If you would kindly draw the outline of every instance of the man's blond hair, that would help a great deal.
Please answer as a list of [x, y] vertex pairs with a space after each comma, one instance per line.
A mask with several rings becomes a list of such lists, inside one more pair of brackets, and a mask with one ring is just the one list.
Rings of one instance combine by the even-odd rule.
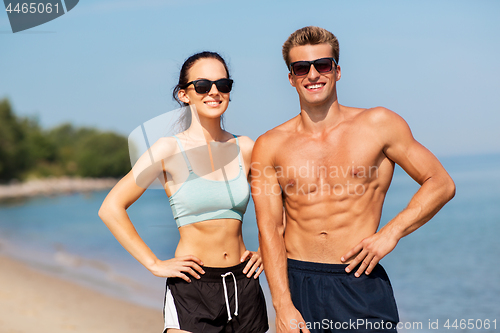
[[297, 30], [291, 34], [283, 45], [282, 50], [283, 57], [285, 61], [288, 69], [290, 66], [290, 59], [289, 55], [290, 51], [293, 47], [307, 45], [314, 45], [326, 43], [332, 47], [332, 51], [333, 57], [338, 65], [339, 57], [339, 45], [337, 37], [333, 34], [325, 29], [319, 27], [313, 26], [308, 26]]

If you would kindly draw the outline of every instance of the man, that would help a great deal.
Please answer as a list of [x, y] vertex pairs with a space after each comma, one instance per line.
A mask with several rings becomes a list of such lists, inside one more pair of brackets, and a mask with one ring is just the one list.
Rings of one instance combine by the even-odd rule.
[[[433, 154], [414, 139], [406, 122], [398, 114], [381, 107], [366, 109], [349, 107], [338, 104], [336, 86], [341, 76], [337, 38], [326, 30], [316, 27], [305, 27], [294, 32], [283, 45], [283, 56], [290, 71], [289, 82], [296, 88], [300, 101], [300, 114], [257, 138], [252, 157], [252, 193], [255, 204], [262, 255], [276, 313], [277, 332], [327, 332], [341, 329], [359, 332], [394, 332], [399, 319], [390, 283], [385, 272], [378, 262], [394, 249], [399, 240], [427, 222], [454, 196], [455, 188], [453, 181]], [[405, 209], [378, 231], [384, 198], [391, 182], [395, 163], [399, 164], [421, 186]]]

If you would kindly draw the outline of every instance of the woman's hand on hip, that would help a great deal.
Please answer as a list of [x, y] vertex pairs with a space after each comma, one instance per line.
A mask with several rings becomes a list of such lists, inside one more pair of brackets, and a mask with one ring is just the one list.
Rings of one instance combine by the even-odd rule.
[[259, 252], [255, 252], [247, 250], [243, 253], [243, 254], [240, 260], [242, 262], [243, 262], [248, 259], [249, 260], [243, 271], [243, 273], [247, 275], [249, 279], [255, 272], [254, 279], [257, 279], [259, 275], [263, 272], [264, 269], [262, 259]]
[[191, 255], [186, 255], [188, 256], [177, 257], [167, 260], [158, 260], [149, 270], [156, 276], [170, 278], [175, 277], [180, 278], [188, 282], [192, 282], [188, 274], [197, 279], [201, 278], [200, 274], [204, 274], [206, 272], [202, 269], [203, 263], [200, 259], [196, 257]]

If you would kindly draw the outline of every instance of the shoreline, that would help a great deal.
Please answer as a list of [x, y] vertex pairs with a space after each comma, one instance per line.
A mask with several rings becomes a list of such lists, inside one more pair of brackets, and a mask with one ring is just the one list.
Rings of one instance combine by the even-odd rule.
[[162, 311], [145, 307], [108, 296], [66, 280], [49, 275], [34, 269], [23, 263], [9, 257], [0, 255], [0, 319], [0, 327], [2, 332], [9, 333], [25, 333], [32, 332], [34, 327], [39, 333], [64, 333], [69, 332], [80, 333], [112, 333], [161, 332], [163, 328]]
[[6, 201], [4, 200], [27, 198], [39, 196], [48, 196], [98, 191], [110, 189], [117, 183], [119, 179], [111, 178], [88, 178], [66, 177], [60, 177], [58, 178], [49, 178], [29, 180], [25, 182], [23, 182], [0, 185], [0, 201]]

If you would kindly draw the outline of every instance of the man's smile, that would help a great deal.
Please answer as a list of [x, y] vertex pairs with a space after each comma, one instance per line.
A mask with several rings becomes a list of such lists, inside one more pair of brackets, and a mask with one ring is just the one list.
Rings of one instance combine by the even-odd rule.
[[305, 85], [305, 88], [310, 91], [315, 91], [319, 90], [325, 86], [327, 84], [325, 83], [313, 83]]

